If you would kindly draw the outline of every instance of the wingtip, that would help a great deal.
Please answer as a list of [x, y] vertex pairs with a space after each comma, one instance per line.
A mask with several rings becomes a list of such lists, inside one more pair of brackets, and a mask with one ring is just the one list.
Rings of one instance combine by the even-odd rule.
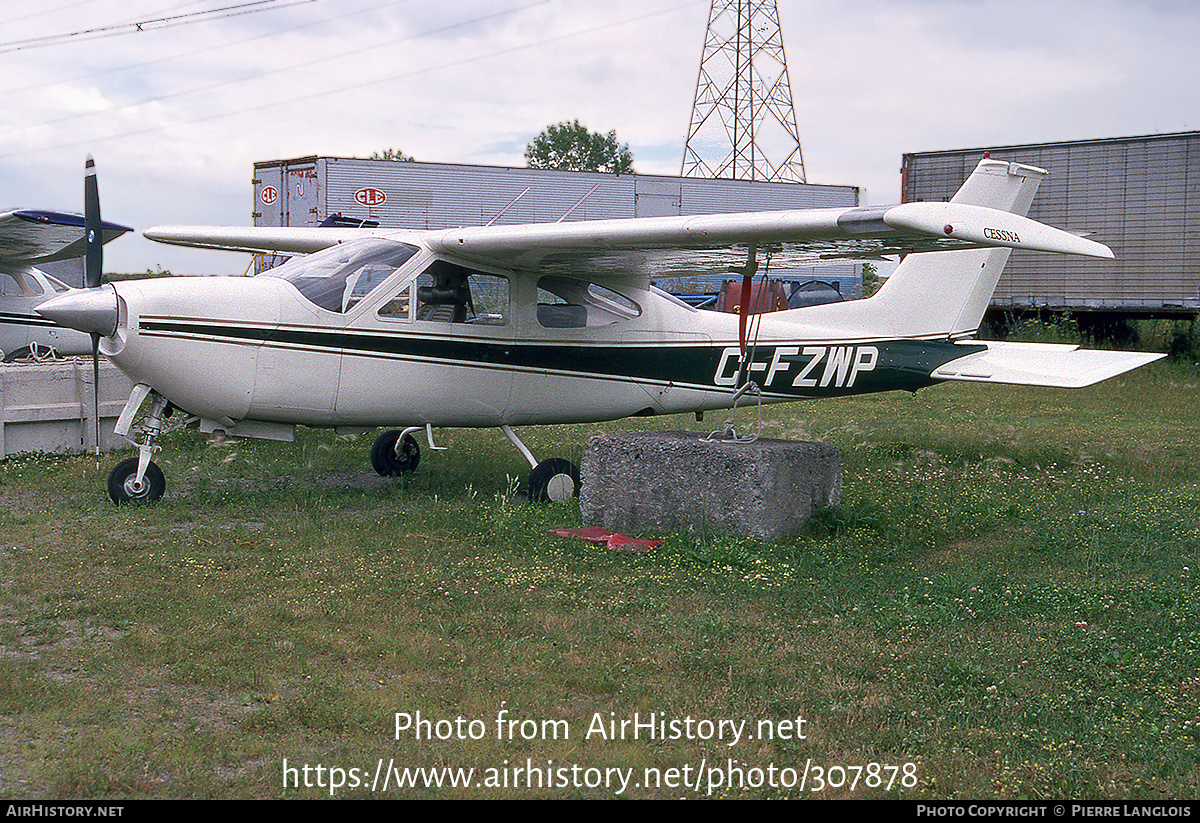
[[1101, 259], [1115, 259], [1115, 255], [1111, 248], [1105, 244], [1090, 240], [1078, 235], [1073, 235], [1079, 242], [1075, 253]]

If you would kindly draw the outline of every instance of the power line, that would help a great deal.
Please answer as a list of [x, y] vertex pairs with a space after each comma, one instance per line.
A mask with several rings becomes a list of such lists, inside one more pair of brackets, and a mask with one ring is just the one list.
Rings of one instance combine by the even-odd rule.
[[[228, 48], [312, 27], [374, 11], [384, 7], [406, 3], [411, 0], [386, 0], [375, 5], [317, 20], [313, 20], [294, 26], [242, 39], [182, 52], [174, 52], [166, 56], [101, 71], [94, 71], [68, 78], [4, 89], [0, 90], [0, 96], [4, 95], [53, 87], [81, 80], [90, 80], [108, 75], [145, 68], [149, 66], [181, 59], [221, 49]], [[49, 121], [27, 127], [29, 128], [61, 121]], [[2, 131], [10, 131], [25, 127], [13, 127]]]
[[0, 42], [0, 54], [27, 49], [41, 48], [107, 37], [126, 35], [237, 16], [281, 9], [296, 5], [314, 2], [316, 0], [292, 0], [276, 5], [281, 0], [256, 0], [251, 2], [221, 8], [100, 27], [61, 34], [4, 42]]
[[385, 42], [366, 47], [358, 46], [351, 50], [317, 58], [309, 58], [301, 62], [262, 71], [252, 76], [190, 88], [143, 99], [135, 102], [92, 111], [73, 114], [27, 126], [16, 126], [0, 129], [0, 134], [27, 129], [54, 125], [73, 120], [135, 108], [142, 105], [178, 98], [197, 93], [235, 85], [264, 77], [339, 59], [349, 56], [360, 57], [365, 52], [393, 46], [399, 43], [422, 38], [469, 26], [552, 2], [554, 0], [536, 0], [534, 2], [416, 34], [407, 35]]
[[[201, 6], [209, 4], [215, 0], [187, 0], [187, 2], [178, 2], [170, 4], [167, 8], [161, 11], [156, 11], [152, 13], [158, 15], [176, 11], [180, 9], [196, 6]], [[138, 22], [149, 13], [143, 12], [138, 12], [136, 16], [122, 22], [128, 24], [132, 24]]]
[[344, 84], [330, 90], [297, 96], [239, 109], [174, 122], [170, 124], [153, 126], [100, 137], [95, 137], [51, 145], [41, 145], [36, 148], [0, 154], [0, 159], [100, 142], [151, 133], [176, 127], [190, 125], [319, 98], [404, 79], [514, 53], [662, 16], [696, 4], [698, 0], [689, 1], [630, 18], [543, 39], [433, 66], [427, 66], [354, 84]]

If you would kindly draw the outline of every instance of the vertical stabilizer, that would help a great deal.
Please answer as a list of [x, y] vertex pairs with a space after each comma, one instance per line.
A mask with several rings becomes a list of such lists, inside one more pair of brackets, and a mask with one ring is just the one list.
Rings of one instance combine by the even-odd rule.
[[[983, 249], [913, 254], [907, 256], [874, 297], [867, 301], [871, 306], [871, 313], [890, 333], [900, 337], [951, 337], [969, 335], [977, 330], [1011, 250], [1006, 248]], [[1040, 168], [984, 158], [952, 199], [953, 203], [988, 207], [1025, 216], [1042, 178], [1048, 173]]]

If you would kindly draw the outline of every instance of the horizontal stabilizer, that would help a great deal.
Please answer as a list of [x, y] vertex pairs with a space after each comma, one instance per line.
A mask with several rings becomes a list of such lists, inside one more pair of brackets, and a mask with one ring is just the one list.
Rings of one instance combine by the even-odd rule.
[[932, 372], [934, 379], [973, 382], [982, 382], [1068, 388], [1079, 388], [1093, 384], [1165, 357], [1164, 354], [1089, 350], [1068, 344], [1011, 343], [971, 340], [972, 345], [985, 344], [989, 348], [985, 351], [972, 353], [950, 361]]

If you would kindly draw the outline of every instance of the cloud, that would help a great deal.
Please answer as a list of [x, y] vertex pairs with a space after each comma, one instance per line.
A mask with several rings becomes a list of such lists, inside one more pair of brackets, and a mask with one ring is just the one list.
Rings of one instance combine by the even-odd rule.
[[[6, 204], [80, 209], [83, 156], [92, 153], [99, 162], [106, 217], [140, 227], [166, 223], [249, 224], [253, 163], [307, 155], [362, 156], [393, 146], [426, 161], [523, 165], [523, 146], [548, 124], [577, 118], [594, 131], [614, 130], [632, 149], [639, 172], [678, 174], [708, 12], [708, 0], [610, 0], [604, 3], [551, 0], [408, 2], [315, 0], [262, 13], [5, 54], [8, 82], [0, 88], [0, 179]], [[858, 0], [784, 0], [778, 5], [809, 181], [863, 186], [871, 203], [897, 199], [899, 158], [903, 152], [1166, 132], [1196, 128], [1191, 81], [1197, 74], [1198, 11], [1193, 3], [1102, 0]], [[111, 4], [74, 4], [6, 21], [4, 42], [163, 16], [160, 0], [127, 0], [116, 13]], [[176, 250], [125, 237], [109, 247], [110, 269], [140, 270], [160, 264], [180, 272], [241, 271], [245, 257]], [[199, 9], [231, 5], [211, 2], [184, 7]]]

